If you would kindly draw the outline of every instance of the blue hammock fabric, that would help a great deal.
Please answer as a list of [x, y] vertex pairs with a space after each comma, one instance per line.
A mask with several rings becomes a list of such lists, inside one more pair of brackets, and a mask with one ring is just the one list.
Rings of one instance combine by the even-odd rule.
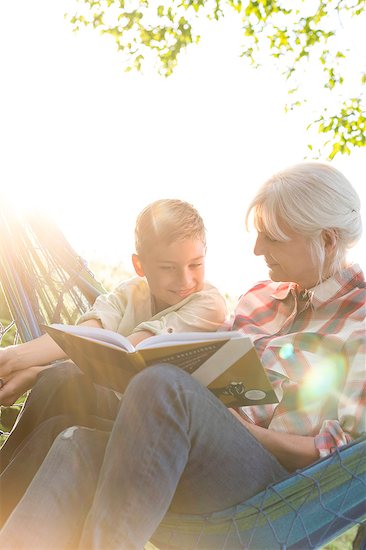
[[268, 486], [264, 491], [245, 502], [229, 509], [205, 516], [191, 515], [181, 515], [168, 513], [152, 538], [152, 543], [161, 550], [218, 549], [232, 550], [242, 548], [259, 550], [290, 549], [302, 550], [320, 547], [335, 538], [353, 525], [361, 524], [366, 517], [366, 436], [340, 449], [336, 449], [332, 455], [323, 459], [275, 484]]
[[[247, 501], [232, 508], [204, 516], [167, 514], [152, 539], [152, 543], [162, 550], [187, 550], [192, 549], [203, 550], [248, 548], [257, 550], [292, 549], [302, 550], [320, 547], [354, 525], [361, 524], [366, 518], [366, 436], [340, 449], [335, 449], [333, 454], [273, 485]], [[39, 216], [34, 216], [25, 220], [18, 220], [9, 206], [0, 210], [0, 282], [11, 316], [9, 323], [0, 325], [0, 337], [15, 333], [14, 341], [27, 341], [43, 333], [42, 325], [54, 322], [73, 323], [78, 315], [86, 310], [103, 288], [87, 268], [85, 263], [71, 247], [54, 223]], [[366, 538], [357, 548], [366, 550]]]

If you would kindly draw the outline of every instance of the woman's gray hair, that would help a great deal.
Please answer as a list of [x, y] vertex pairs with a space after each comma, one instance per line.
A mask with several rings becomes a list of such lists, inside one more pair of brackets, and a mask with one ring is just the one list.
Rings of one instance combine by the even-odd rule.
[[246, 217], [247, 226], [250, 213], [254, 212], [254, 223], [257, 230], [267, 232], [271, 238], [284, 241], [289, 238], [279, 226], [284, 223], [295, 231], [309, 237], [314, 258], [319, 270], [319, 281], [323, 273], [325, 258], [325, 249], [324, 230], [334, 234], [336, 243], [328, 275], [332, 275], [340, 269], [344, 263], [348, 249], [355, 245], [362, 235], [362, 224], [360, 212], [360, 199], [356, 191], [343, 174], [333, 167], [324, 163], [310, 162], [305, 162], [290, 167], [277, 173], [262, 185], [249, 206]]

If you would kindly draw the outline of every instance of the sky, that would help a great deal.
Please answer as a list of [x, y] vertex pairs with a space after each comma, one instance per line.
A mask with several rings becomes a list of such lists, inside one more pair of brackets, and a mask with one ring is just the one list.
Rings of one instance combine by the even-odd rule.
[[[257, 280], [267, 278], [266, 264], [252, 253], [254, 235], [246, 233], [244, 222], [246, 208], [257, 187], [277, 170], [303, 160], [308, 151], [309, 135], [306, 128], [316, 110], [316, 87], [310, 77], [302, 86], [310, 99], [308, 106], [285, 114], [286, 84], [272, 62], [262, 70], [254, 70], [239, 56], [241, 40], [239, 21], [227, 19], [208, 28], [200, 43], [181, 56], [175, 73], [167, 79], [160, 77], [149, 68], [143, 74], [125, 73], [113, 42], [94, 31], [73, 32], [63, 13], [74, 1], [46, 0], [1, 0], [0, 41], [0, 188], [8, 192], [24, 208], [37, 208], [54, 218], [74, 248], [88, 260], [98, 259], [131, 269], [130, 256], [133, 251], [134, 218], [147, 203], [160, 198], [179, 198], [191, 202], [204, 218], [208, 236], [207, 275], [224, 292], [238, 296]], [[366, 150], [358, 150], [347, 156], [338, 156], [332, 163], [348, 177], [362, 197], [364, 220], [366, 197], [365, 186]], [[365, 266], [364, 238], [353, 255]]]

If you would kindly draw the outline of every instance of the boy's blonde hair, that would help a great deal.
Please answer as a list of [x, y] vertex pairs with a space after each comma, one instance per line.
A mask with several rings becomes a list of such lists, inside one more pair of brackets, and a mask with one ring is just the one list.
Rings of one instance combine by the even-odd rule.
[[162, 242], [168, 245], [177, 240], [194, 239], [200, 239], [206, 247], [206, 233], [204, 223], [197, 210], [190, 203], [176, 199], [162, 199], [154, 202], [145, 207], [141, 213], [137, 217], [135, 229], [135, 245], [137, 255], [143, 255], [150, 250], [157, 244]]

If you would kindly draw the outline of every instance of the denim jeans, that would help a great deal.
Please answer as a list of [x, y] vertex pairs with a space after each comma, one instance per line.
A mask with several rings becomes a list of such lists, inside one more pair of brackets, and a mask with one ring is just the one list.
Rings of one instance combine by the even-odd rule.
[[[38, 470], [51, 447], [57, 435], [73, 424], [74, 417], [68, 415], [52, 416], [45, 420], [27, 436], [17, 448], [16, 452], [4, 470], [0, 473], [0, 528], [2, 527], [12, 511], [18, 503]], [[94, 416], [84, 417], [84, 426], [97, 427], [97, 429], [110, 432], [114, 421]]]
[[[32, 437], [32, 432], [40, 426], [45, 421], [53, 417], [67, 415], [70, 421], [70, 425], [89, 425], [91, 415], [114, 420], [117, 413], [119, 402], [114, 392], [108, 389], [97, 386], [72, 363], [65, 361], [44, 371], [39, 375], [36, 383], [27, 399], [24, 407], [17, 420], [16, 424], [6, 442], [0, 450], [0, 473], [4, 470], [22, 448], [25, 441]], [[53, 426], [53, 433], [57, 434]]]
[[51, 447], [54, 440], [59, 433], [66, 428], [76, 424], [109, 431], [119, 408], [120, 402], [113, 391], [96, 385], [71, 362], [63, 362], [42, 372], [30, 394], [14, 428], [6, 442], [0, 450], [0, 529], [3, 524], [24, 493]]
[[168, 510], [180, 513], [207, 514], [233, 506], [259, 492], [269, 484], [285, 477], [289, 473], [257, 441], [218, 399], [189, 375], [170, 365], [158, 365], [146, 369], [134, 378], [127, 388], [110, 436], [104, 432], [82, 428], [68, 429], [58, 436], [51, 450], [24, 496], [0, 533], [0, 548], [5, 549], [61, 549], [76, 548], [78, 543], [80, 549], [141, 549], [152, 536]]

